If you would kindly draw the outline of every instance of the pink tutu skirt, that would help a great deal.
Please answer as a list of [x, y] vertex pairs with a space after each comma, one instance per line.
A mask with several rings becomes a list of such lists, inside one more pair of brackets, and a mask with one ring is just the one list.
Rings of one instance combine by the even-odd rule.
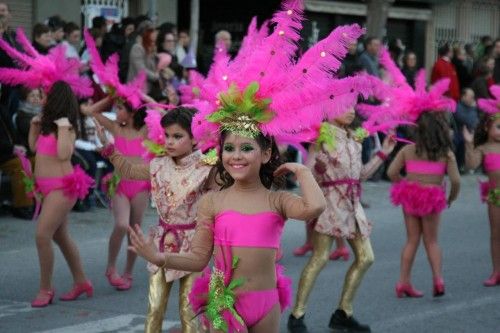
[[447, 204], [445, 189], [444, 185], [440, 186], [436, 185], [423, 185], [418, 182], [403, 180], [394, 184], [393, 184], [390, 190], [390, 194], [391, 202], [396, 206], [401, 205], [405, 213], [419, 217], [423, 217], [428, 215], [440, 213], [446, 208]]
[[44, 196], [55, 190], [62, 190], [65, 196], [71, 199], [84, 199], [89, 192], [89, 190], [94, 184], [94, 180], [89, 176], [77, 165], [74, 168], [73, 172], [61, 177], [37, 177], [35, 181], [37, 190]]

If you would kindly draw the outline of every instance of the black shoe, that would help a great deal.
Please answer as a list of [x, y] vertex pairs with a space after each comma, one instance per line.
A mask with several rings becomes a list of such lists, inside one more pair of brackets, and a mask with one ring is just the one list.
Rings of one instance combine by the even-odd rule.
[[360, 333], [371, 332], [370, 326], [361, 324], [352, 316], [347, 318], [347, 314], [343, 310], [337, 309], [334, 314], [333, 313], [330, 320], [329, 327], [336, 333], [344, 332], [347, 333]]
[[14, 217], [26, 220], [31, 220], [33, 217], [34, 212], [32, 207], [25, 207], [21, 208], [13, 208], [12, 207], [11, 212]]
[[305, 315], [301, 316], [300, 318], [296, 318], [291, 314], [290, 314], [287, 325], [288, 329], [290, 333], [309, 333], [309, 332], [304, 322], [304, 319]]

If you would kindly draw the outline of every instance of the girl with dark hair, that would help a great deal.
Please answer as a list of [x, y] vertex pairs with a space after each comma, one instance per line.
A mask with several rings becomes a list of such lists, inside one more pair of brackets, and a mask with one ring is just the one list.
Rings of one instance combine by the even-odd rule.
[[[199, 198], [211, 187], [217, 187], [213, 181], [214, 168], [215, 160], [202, 155], [200, 151], [195, 149], [195, 144], [191, 130], [191, 122], [195, 109], [179, 107], [169, 111], [163, 116], [155, 111], [148, 110], [147, 122], [149, 131], [150, 145], [156, 146], [157, 156], [147, 165], [132, 164], [118, 152], [113, 152], [112, 145], [105, 149], [105, 155], [109, 156], [117, 171], [125, 177], [132, 179], [150, 180], [152, 188], [152, 197], [156, 205], [159, 216], [159, 222], [157, 228], [152, 232], [155, 246], [161, 253], [186, 253], [192, 250], [192, 242], [197, 222], [196, 214]], [[145, 327], [145, 332], [161, 332], [163, 319], [173, 283], [178, 280], [180, 284], [179, 296], [180, 306], [180, 315], [183, 332], [194, 333], [198, 332], [198, 326], [188, 302], [188, 295], [192, 287], [194, 275], [184, 270], [178, 270], [165, 268], [160, 265], [149, 264], [148, 269], [151, 273], [149, 283], [149, 307]]]
[[469, 132], [464, 127], [464, 139], [466, 143], [466, 166], [471, 169], [475, 169], [482, 164], [484, 170], [489, 180], [481, 183], [481, 199], [488, 204], [488, 211], [490, 226], [490, 242], [493, 271], [489, 279], [483, 282], [486, 287], [500, 285], [500, 85], [495, 85], [490, 88], [491, 95], [495, 97], [491, 99], [478, 99], [478, 106], [485, 112], [478, 126], [474, 135]]
[[61, 296], [59, 300], [68, 301], [74, 300], [84, 293], [90, 298], [93, 293], [93, 287], [89, 280], [85, 277], [77, 247], [71, 238], [68, 231], [68, 215], [77, 199], [85, 197], [93, 181], [78, 167], [73, 168], [71, 164], [71, 158], [74, 148], [74, 143], [78, 132], [77, 121], [79, 109], [77, 100], [69, 85], [60, 81], [54, 84], [48, 94], [46, 103], [43, 108], [41, 116], [35, 116], [32, 120], [29, 135], [29, 144], [31, 151], [36, 152], [35, 173], [35, 188], [43, 196], [43, 200], [36, 230], [36, 241], [40, 266], [40, 290], [35, 300], [30, 304], [34, 307], [43, 307], [53, 302], [54, 290], [51, 284], [54, 261], [54, 256], [52, 248], [52, 240], [57, 243], [64, 255], [73, 276], [74, 286], [71, 291]]
[[[128, 226], [142, 223], [143, 217], [149, 201], [150, 181], [131, 179], [117, 171], [113, 176], [104, 176], [109, 182], [103, 185], [108, 188], [115, 225], [110, 237], [109, 244], [107, 269], [105, 274], [110, 284], [118, 290], [129, 290], [132, 286], [132, 273], [136, 256], [132, 251], [127, 251], [127, 259], [123, 275], [119, 276], [116, 270], [116, 263], [123, 239], [126, 235]], [[108, 109], [111, 99], [108, 97], [92, 105], [82, 106], [82, 112], [88, 116], [92, 116], [113, 136], [116, 149], [132, 163], [144, 166], [143, 155], [147, 152], [142, 144], [147, 132], [144, 120], [146, 114], [144, 108], [135, 110], [126, 98], [117, 98], [113, 104], [116, 114], [115, 122], [100, 113]]]

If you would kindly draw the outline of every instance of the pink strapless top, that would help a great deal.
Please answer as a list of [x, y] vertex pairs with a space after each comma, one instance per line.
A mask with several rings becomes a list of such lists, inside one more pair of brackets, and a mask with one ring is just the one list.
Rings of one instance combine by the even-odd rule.
[[268, 211], [251, 214], [245, 214], [232, 210], [226, 210], [217, 214], [215, 218], [214, 237], [214, 243], [217, 245], [225, 245], [241, 247], [273, 248], [278, 249], [280, 245], [280, 240], [285, 222], [282, 216], [276, 212]]
[[54, 134], [50, 134], [46, 135], [39, 135], [37, 139], [36, 146], [36, 153], [39, 154], [50, 156], [57, 156], [57, 140]]
[[142, 157], [146, 149], [143, 147], [143, 138], [139, 137], [140, 138], [129, 139], [122, 136], [115, 136], [115, 144], [114, 142], [115, 147], [122, 155], [132, 157]]
[[406, 173], [422, 174], [439, 175], [444, 175], [446, 171], [446, 163], [444, 162], [425, 161], [417, 160], [407, 160], [406, 163]]
[[488, 172], [500, 171], [500, 153], [486, 153], [484, 157], [483, 163], [485, 171]]

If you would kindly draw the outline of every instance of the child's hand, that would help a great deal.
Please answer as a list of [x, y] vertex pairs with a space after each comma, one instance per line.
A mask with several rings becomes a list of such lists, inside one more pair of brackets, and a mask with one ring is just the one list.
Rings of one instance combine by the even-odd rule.
[[35, 126], [41, 126], [41, 116], [39, 115], [34, 116], [31, 120], [31, 124]]
[[143, 233], [139, 225], [135, 224], [135, 230], [129, 225], [128, 229], [130, 237], [130, 241], [132, 245], [127, 248], [142, 257], [146, 260], [158, 266], [162, 266], [163, 264], [164, 258], [162, 254], [158, 252], [153, 242], [153, 229], [150, 229], [149, 235], [147, 239], [145, 238]]
[[93, 121], [96, 127], [96, 133], [98, 137], [98, 138], [104, 147], [105, 146], [109, 144], [109, 141], [104, 128], [103, 127], [95, 118], [92, 118]]
[[463, 128], [462, 134], [463, 132], [464, 141], [467, 143], [473, 143], [474, 139], [474, 132], [470, 132], [465, 125]]
[[301, 171], [306, 170], [308, 171], [308, 168], [301, 164], [297, 163], [285, 163], [280, 166], [275, 170], [274, 175], [276, 177], [282, 176], [287, 174], [290, 173], [296, 174]]
[[389, 155], [393, 151], [396, 146], [397, 142], [396, 141], [393, 133], [390, 133], [390, 134], [386, 136], [382, 144], [382, 151], [387, 155]]

